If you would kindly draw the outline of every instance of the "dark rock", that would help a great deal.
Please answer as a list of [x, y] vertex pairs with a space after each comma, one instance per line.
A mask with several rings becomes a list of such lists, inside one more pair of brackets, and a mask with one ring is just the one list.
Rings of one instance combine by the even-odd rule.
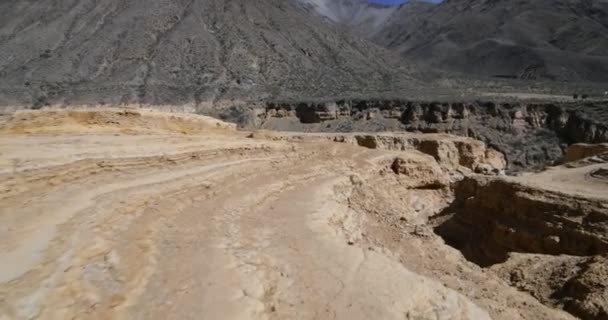
[[[265, 113], [259, 116], [264, 117], [264, 128], [270, 129], [304, 131], [336, 131], [340, 132], [357, 131], [407, 131], [429, 133], [447, 133], [475, 138], [482, 141], [506, 155], [511, 172], [527, 169], [540, 169], [561, 160], [568, 145], [575, 143], [595, 143], [608, 142], [608, 102], [584, 103], [534, 103], [462, 102], [442, 103], [399, 100], [373, 100], [342, 100], [334, 102], [278, 103], [272, 102], [267, 104]], [[373, 137], [363, 135], [358, 138], [360, 145], [372, 148], [377, 148]], [[291, 117], [292, 121], [279, 127], [273, 119]]]

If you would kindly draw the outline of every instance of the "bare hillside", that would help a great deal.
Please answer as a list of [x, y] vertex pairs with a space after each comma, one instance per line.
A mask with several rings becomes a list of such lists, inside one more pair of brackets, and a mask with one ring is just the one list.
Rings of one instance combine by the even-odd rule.
[[401, 52], [404, 58], [425, 62], [444, 69], [460, 72], [469, 76], [483, 76], [524, 79], [548, 79], [575, 83], [579, 81], [608, 82], [608, 2], [601, 0], [548, 0], [526, 1], [490, 0], [485, 1], [469, 0], [450, 0], [438, 5], [412, 3], [399, 7], [380, 31], [374, 35], [374, 41], [387, 47]]
[[93, 1], [25, 1], [0, 3], [0, 101], [4, 104], [90, 103], [135, 102], [163, 104], [206, 103], [234, 99], [252, 100], [270, 97], [311, 97], [349, 94], [380, 93], [398, 89], [401, 93], [417, 85], [411, 76], [415, 72], [405, 64], [395, 62], [379, 47], [323, 22], [293, 1], [271, 0], [249, 1], [244, 0], [134, 1], [115, 0]]

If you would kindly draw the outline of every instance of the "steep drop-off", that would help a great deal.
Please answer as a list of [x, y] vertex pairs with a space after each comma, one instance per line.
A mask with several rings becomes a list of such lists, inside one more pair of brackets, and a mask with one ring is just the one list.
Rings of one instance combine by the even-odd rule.
[[605, 319], [608, 315], [608, 287], [603, 279], [608, 276], [605, 262], [608, 255], [608, 206], [606, 202], [606, 189], [608, 181], [601, 172], [606, 171], [608, 156], [583, 163], [576, 163], [519, 178], [496, 178], [480, 177], [466, 178], [454, 186], [455, 202], [431, 219], [437, 226], [434, 231], [443, 237], [447, 243], [459, 249], [467, 259], [483, 267], [489, 267], [518, 289], [530, 293], [545, 304], [561, 308], [583, 319], [596, 320]]
[[229, 108], [213, 115], [235, 122], [245, 127], [251, 127], [291, 131], [350, 132], [407, 131], [430, 133], [450, 133], [474, 138], [483, 141], [491, 147], [505, 154], [511, 170], [515, 170], [541, 168], [546, 165], [561, 160], [568, 145], [575, 143], [599, 143], [608, 141], [608, 105], [604, 102], [573, 103], [479, 102], [457, 102], [449, 103], [396, 100], [344, 100], [336, 102], [282, 103], [270, 103], [256, 107]]

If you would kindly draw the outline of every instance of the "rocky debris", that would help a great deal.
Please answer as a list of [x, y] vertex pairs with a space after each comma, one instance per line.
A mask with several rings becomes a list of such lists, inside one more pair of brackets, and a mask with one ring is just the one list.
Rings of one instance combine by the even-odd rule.
[[602, 256], [597, 256], [586, 259], [577, 266], [580, 271], [573, 277], [566, 282], [562, 291], [557, 293], [565, 302], [564, 309], [584, 319], [597, 320], [604, 320], [608, 319], [608, 284], [606, 280], [608, 277], [608, 256], [604, 255]]
[[[577, 168], [586, 167], [592, 165], [603, 164], [608, 163], [608, 152], [603, 152], [605, 153], [600, 153], [589, 157], [583, 158], [579, 160], [568, 162], [563, 165], [563, 167], [570, 168]], [[589, 174], [592, 175], [592, 173]]]
[[474, 172], [476, 173], [486, 175], [504, 175], [504, 171], [501, 170], [488, 164], [483, 163], [476, 166], [475, 165]]
[[581, 257], [564, 255], [556, 256], [533, 254], [519, 254], [515, 253], [510, 256], [508, 261], [502, 264], [494, 266], [491, 269], [516, 288], [529, 293], [544, 303], [555, 307], [559, 307], [582, 319], [597, 320], [608, 319], [608, 286], [605, 279], [608, 275], [608, 258], [605, 254], [588, 257]]
[[390, 166], [390, 168], [397, 176], [404, 176], [402, 181], [412, 188], [427, 189], [438, 189], [447, 187], [448, 183], [445, 175], [438, 164], [430, 158], [414, 156], [408, 154], [407, 156], [403, 155], [396, 157]]
[[[412, 141], [417, 149], [434, 157], [441, 165], [450, 169], [456, 169], [461, 166], [474, 170], [475, 172], [487, 174], [501, 174], [506, 169], [507, 165], [504, 155], [481, 142], [473, 139], [454, 139], [451, 144], [449, 139], [444, 139], [430, 135], [421, 135], [420, 140]], [[484, 171], [479, 169], [484, 167]]]
[[[430, 133], [447, 133], [474, 138], [483, 141], [506, 156], [508, 163], [508, 170], [512, 172], [527, 169], [540, 169], [562, 160], [567, 146], [574, 143], [608, 143], [608, 114], [605, 110], [608, 105], [604, 102], [573, 103], [503, 102], [482, 101], [472, 102], [454, 102], [450, 103], [398, 100], [344, 100], [329, 102], [272, 102], [256, 108], [258, 117], [256, 121], [261, 128], [286, 131], [300, 131], [345, 132], [404, 131]], [[373, 140], [364, 143], [373, 145]]]

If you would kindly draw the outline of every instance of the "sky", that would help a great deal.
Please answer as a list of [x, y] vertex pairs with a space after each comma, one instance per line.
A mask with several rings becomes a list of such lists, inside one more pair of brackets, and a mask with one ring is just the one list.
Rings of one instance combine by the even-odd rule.
[[[367, 0], [371, 3], [379, 3], [389, 5], [396, 5], [408, 2], [408, 0]], [[428, 2], [437, 3], [442, 2], [442, 0], [422, 0]]]

